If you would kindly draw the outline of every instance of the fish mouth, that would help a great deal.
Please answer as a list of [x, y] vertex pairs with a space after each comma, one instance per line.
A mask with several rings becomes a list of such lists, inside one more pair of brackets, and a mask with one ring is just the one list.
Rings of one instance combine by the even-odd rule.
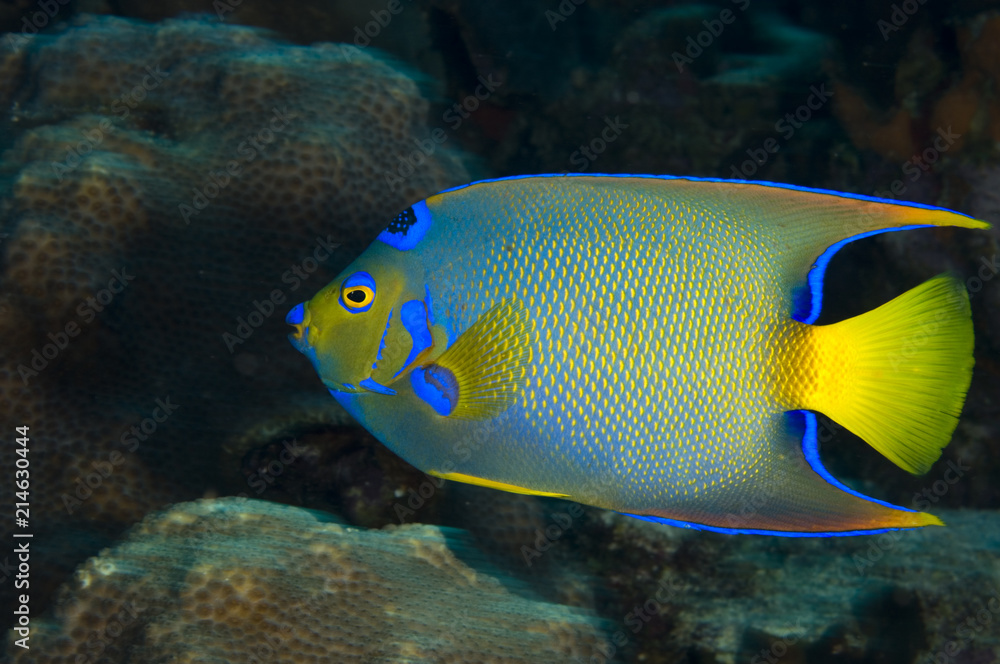
[[316, 354], [316, 350], [310, 345], [308, 339], [309, 334], [310, 312], [303, 302], [290, 311], [284, 320], [295, 329], [288, 335], [289, 341], [297, 350], [308, 357], [320, 374], [324, 384], [333, 395], [342, 394], [375, 393], [386, 395], [396, 395], [395, 391], [376, 382], [372, 376], [382, 358], [382, 352], [392, 317], [391, 310], [381, 337], [379, 349], [375, 360], [372, 365], [372, 371], [368, 376], [357, 383], [340, 383], [322, 377], [322, 370]]
[[309, 328], [310, 317], [309, 312], [306, 308], [304, 303], [299, 303], [286, 315], [285, 322], [294, 328], [294, 331], [287, 336], [290, 342], [296, 350], [305, 355], [310, 356], [310, 348], [307, 341]]

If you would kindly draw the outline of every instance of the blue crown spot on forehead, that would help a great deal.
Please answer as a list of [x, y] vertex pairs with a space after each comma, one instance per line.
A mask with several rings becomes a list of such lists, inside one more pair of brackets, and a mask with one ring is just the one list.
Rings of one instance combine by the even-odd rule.
[[389, 245], [401, 251], [407, 251], [413, 248], [421, 241], [431, 225], [431, 215], [425, 202], [421, 201], [399, 214], [391, 221], [386, 229], [380, 233], [377, 240]]

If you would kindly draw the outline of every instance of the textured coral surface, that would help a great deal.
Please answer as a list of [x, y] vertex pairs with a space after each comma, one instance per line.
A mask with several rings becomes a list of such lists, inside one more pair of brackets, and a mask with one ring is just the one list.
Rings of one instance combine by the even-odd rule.
[[581, 661], [604, 646], [599, 621], [579, 611], [532, 598], [506, 588], [498, 579], [458, 558], [454, 552], [477, 556], [454, 532], [420, 524], [378, 531], [352, 528], [335, 523], [329, 515], [263, 501], [228, 498], [182, 504], [143, 520], [120, 543], [80, 567], [66, 590], [53, 620], [40, 629], [39, 640], [46, 645], [38, 651], [21, 651], [13, 661], [57, 664], [98, 660], [111, 663], [196, 662], [488, 662], [495, 663]]

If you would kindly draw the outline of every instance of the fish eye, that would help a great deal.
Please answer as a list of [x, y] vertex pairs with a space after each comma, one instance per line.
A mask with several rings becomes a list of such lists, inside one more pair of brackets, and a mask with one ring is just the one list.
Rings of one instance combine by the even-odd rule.
[[371, 302], [374, 298], [374, 293], [368, 288], [364, 286], [356, 286], [345, 291], [344, 296], [345, 303], [348, 307], [355, 308], [363, 307]]
[[356, 272], [348, 277], [342, 284], [340, 303], [349, 313], [361, 313], [368, 310], [374, 302], [376, 291], [375, 280], [366, 272]]

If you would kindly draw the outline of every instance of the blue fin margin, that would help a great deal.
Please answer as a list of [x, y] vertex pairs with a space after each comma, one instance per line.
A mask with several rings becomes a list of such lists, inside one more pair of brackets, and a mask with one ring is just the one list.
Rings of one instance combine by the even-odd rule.
[[[936, 210], [973, 218], [969, 215], [937, 206], [865, 195], [765, 181], [702, 177], [638, 174], [576, 173], [518, 175], [482, 180], [444, 190], [440, 193], [447, 193], [486, 183], [536, 178], [577, 177], [614, 177], [725, 183], [748, 184], [788, 190], [836, 196], [847, 199], [931, 210]], [[882, 233], [930, 227], [929, 225], [910, 225], [901, 227], [874, 230], [846, 238], [827, 248], [818, 258], [808, 276], [806, 285], [793, 295], [793, 305], [792, 318], [804, 323], [811, 324], [817, 320], [822, 310], [823, 282], [827, 265], [835, 253], [848, 243]]]
[[[841, 537], [865, 535], [875, 535], [898, 530], [917, 530], [921, 528], [890, 528], [866, 530], [817, 532], [776, 531], [772, 530], [726, 528], [654, 516], [633, 514], [622, 512], [621, 514], [642, 520], [683, 528], [727, 534], [742, 534], [769, 535], [783, 537]], [[818, 428], [815, 412], [801, 411], [789, 411], [788, 416], [800, 415], [804, 417], [805, 429], [802, 442], [802, 449], [809, 466], [827, 482], [836, 488], [859, 498], [897, 510], [912, 512], [916, 511], [863, 495], [848, 487], [832, 476], [819, 459], [818, 440]]]

